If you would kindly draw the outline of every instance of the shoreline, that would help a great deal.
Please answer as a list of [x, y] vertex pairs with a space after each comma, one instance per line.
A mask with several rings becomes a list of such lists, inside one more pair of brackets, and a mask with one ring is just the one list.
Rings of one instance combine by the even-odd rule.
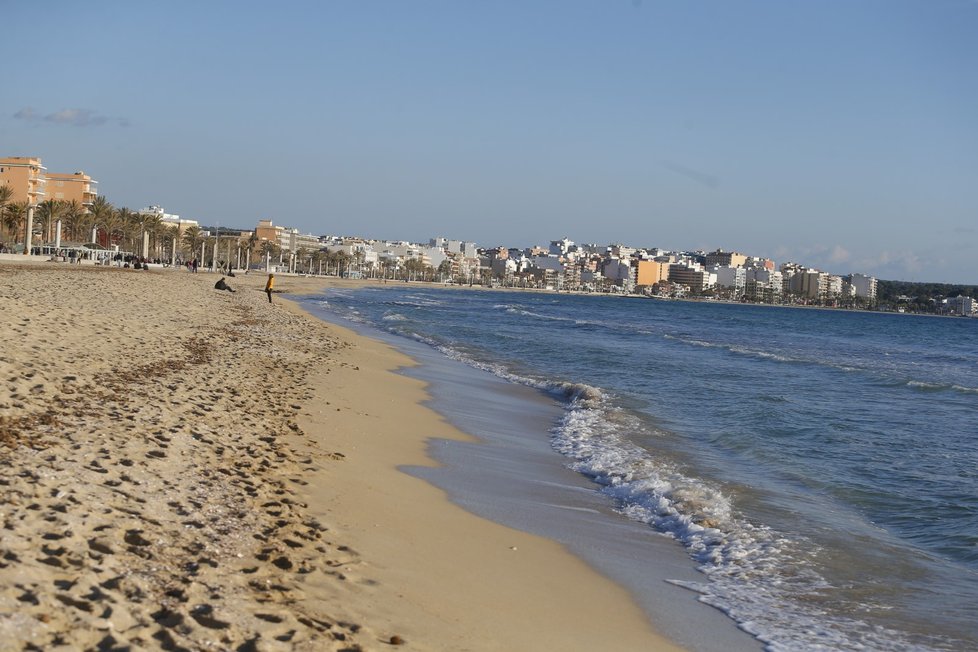
[[[333, 393], [329, 406], [353, 418], [330, 437], [346, 452], [346, 463], [329, 469], [312, 480], [309, 504], [321, 504], [323, 518], [339, 523], [369, 567], [351, 570], [353, 577], [368, 574], [380, 595], [386, 587], [398, 593], [371, 597], [374, 613], [388, 623], [402, 622], [400, 633], [409, 641], [417, 640], [432, 649], [567, 649], [596, 649], [613, 640], [619, 649], [680, 649], [653, 633], [647, 618], [624, 589], [602, 576], [562, 546], [546, 538], [516, 530], [475, 515], [450, 502], [444, 491], [404, 469], [430, 468], [436, 466], [427, 452], [430, 440], [473, 441], [422, 404], [430, 399], [423, 382], [394, 372], [416, 363], [385, 343], [342, 329], [354, 346], [342, 353], [351, 359], [324, 373], [313, 384], [325, 387], [338, 382], [343, 389]], [[298, 423], [313, 430], [326, 429], [335, 412], [305, 414]], [[409, 436], [392, 442], [387, 435], [398, 430]], [[383, 386], [383, 400], [375, 396]]]
[[[316, 319], [291, 302], [264, 299], [262, 273], [228, 279], [237, 294], [214, 291], [215, 274], [0, 264], [0, 290], [8, 308], [1, 319], [8, 342], [1, 364], [12, 399], [0, 405], [4, 537], [0, 575], [0, 650], [37, 646], [244, 649], [384, 649], [395, 643], [407, 649], [591, 649], [613, 642], [620, 649], [680, 649], [659, 636], [628, 593], [553, 542], [479, 518], [452, 504], [442, 491], [398, 469], [403, 465], [432, 466], [424, 448], [431, 437], [465, 438], [425, 405], [424, 384], [393, 372], [411, 361], [387, 346]], [[282, 276], [278, 290], [287, 293], [322, 289], [325, 280]]]

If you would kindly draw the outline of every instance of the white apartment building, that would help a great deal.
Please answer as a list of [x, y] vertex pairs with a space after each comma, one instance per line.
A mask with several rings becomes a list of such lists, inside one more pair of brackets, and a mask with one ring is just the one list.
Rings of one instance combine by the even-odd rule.
[[858, 274], [851, 274], [848, 278], [848, 283], [852, 286], [855, 296], [864, 298], [870, 300], [875, 300], [877, 293], [877, 279], [873, 277], [856, 273]]
[[166, 213], [163, 207], [154, 205], [143, 208], [137, 212], [141, 215], [154, 215], [159, 216], [163, 224], [170, 226], [177, 226], [181, 234], [188, 228], [192, 226], [199, 226], [198, 221], [179, 217], [179, 215]]
[[819, 299], [825, 295], [826, 279], [828, 275], [818, 271], [809, 269], [804, 271], [799, 271], [790, 275], [788, 283], [790, 291], [805, 298], [812, 299]]
[[823, 298], [829, 298], [829, 299], [838, 297], [842, 295], [843, 287], [843, 279], [841, 276], [833, 275], [826, 275], [825, 282], [825, 293]]
[[960, 295], [956, 297], [951, 297], [946, 300], [949, 314], [961, 316], [973, 316], [975, 313], [976, 303], [973, 298]]
[[739, 294], [743, 293], [746, 286], [748, 270], [743, 267], [737, 266], [725, 266], [715, 265], [706, 267], [710, 273], [716, 275], [716, 285], [720, 287], [732, 289]]
[[551, 241], [549, 248], [549, 253], [558, 256], [565, 256], [570, 252], [572, 247], [574, 247], [574, 242], [564, 237], [563, 239]]

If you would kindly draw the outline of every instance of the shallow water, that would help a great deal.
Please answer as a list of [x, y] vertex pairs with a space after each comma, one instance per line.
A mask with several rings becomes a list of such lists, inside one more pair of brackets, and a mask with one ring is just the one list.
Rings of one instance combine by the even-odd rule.
[[[673, 575], [674, 582], [722, 611], [772, 649], [970, 649], [978, 647], [978, 626], [973, 623], [978, 593], [978, 320], [921, 318], [896, 315], [564, 295], [429, 289], [401, 286], [336, 292], [304, 301], [312, 309], [377, 328], [556, 401], [559, 410], [539, 409], [540, 419], [522, 435], [550, 447], [584, 484], [563, 503], [563, 511], [605, 509], [614, 516], [589, 522], [588, 528], [606, 528], [606, 540], [618, 536], [614, 518], [669, 536], [697, 573]], [[434, 395], [444, 411], [459, 401], [446, 382]], [[532, 476], [541, 470], [524, 464], [519, 473]]]

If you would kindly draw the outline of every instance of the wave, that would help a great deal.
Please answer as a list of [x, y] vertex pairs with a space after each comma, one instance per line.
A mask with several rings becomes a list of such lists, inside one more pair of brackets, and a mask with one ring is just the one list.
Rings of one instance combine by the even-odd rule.
[[910, 387], [923, 392], [936, 392], [953, 391], [968, 394], [978, 394], [978, 388], [959, 385], [951, 383], [935, 383], [923, 381], [909, 380], [904, 383], [905, 386]]
[[781, 352], [774, 352], [755, 349], [739, 345], [705, 341], [668, 334], [664, 334], [663, 338], [677, 341], [684, 344], [704, 348], [722, 349], [733, 354], [758, 359], [790, 364], [803, 364], [827, 367], [846, 372], [867, 371], [862, 368], [824, 359], [809, 358], [791, 355]]
[[855, 618], [832, 617], [804, 599], [831, 590], [827, 581], [815, 570], [818, 548], [801, 536], [790, 538], [762, 524], [752, 523], [739, 514], [724, 491], [709, 481], [689, 476], [673, 463], [657, 457], [629, 439], [638, 431], [647, 430], [636, 416], [616, 407], [606, 394], [600, 400], [572, 398], [561, 421], [550, 431], [553, 449], [572, 460], [570, 467], [595, 482], [623, 516], [644, 524], [680, 542], [708, 580], [704, 582], [672, 582], [701, 594], [700, 600], [723, 611], [772, 650], [820, 649], [847, 650], [867, 649], [920, 650], [925, 648], [903, 641], [902, 633], [871, 626]]
[[384, 302], [385, 304], [390, 305], [411, 308], [425, 308], [436, 307], [444, 304], [441, 302], [434, 301], [416, 300], [406, 301], [408, 300], [395, 300]]
[[549, 321], [568, 322], [575, 323], [575, 319], [553, 315], [546, 315], [528, 310], [518, 305], [502, 304], [493, 307], [502, 310], [510, 314], [514, 314], [537, 319]]
[[893, 370], [883, 367], [876, 369], [866, 368], [831, 360], [810, 358], [760, 350], [738, 345], [706, 341], [668, 334], [664, 334], [664, 338], [676, 341], [687, 345], [705, 348], [725, 350], [733, 354], [782, 363], [795, 364], [805, 364], [829, 368], [849, 373], [856, 372], [868, 374], [887, 385], [908, 387], [923, 392], [939, 392], [952, 391], [967, 394], [978, 394], [978, 388], [952, 383], [931, 382], [918, 380], [892, 380]]

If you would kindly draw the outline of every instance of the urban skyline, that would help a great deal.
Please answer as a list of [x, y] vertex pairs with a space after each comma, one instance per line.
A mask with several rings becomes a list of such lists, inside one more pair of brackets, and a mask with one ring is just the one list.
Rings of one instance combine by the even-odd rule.
[[213, 271], [263, 268], [267, 271], [314, 274], [332, 273], [348, 277], [419, 280], [591, 292], [612, 292], [674, 298], [696, 297], [760, 303], [879, 309], [904, 311], [903, 302], [916, 311], [965, 316], [975, 316], [974, 286], [921, 287], [917, 296], [898, 295], [894, 290], [908, 284], [889, 280], [884, 302], [877, 301], [878, 278], [858, 272], [842, 276], [791, 260], [778, 265], [770, 258], [719, 249], [709, 252], [633, 246], [623, 243], [579, 245], [566, 237], [549, 241], [549, 247], [512, 247], [507, 245], [479, 248], [475, 242], [434, 237], [426, 244], [351, 236], [316, 235], [263, 218], [252, 230], [215, 225], [202, 227], [197, 221], [166, 212], [162, 206], [151, 205], [137, 211], [115, 205], [94, 190], [99, 181], [80, 171], [73, 174], [50, 172], [39, 157], [0, 157], [0, 255], [34, 254], [73, 263], [131, 265], [139, 267], [189, 264], [195, 272], [200, 264]]

